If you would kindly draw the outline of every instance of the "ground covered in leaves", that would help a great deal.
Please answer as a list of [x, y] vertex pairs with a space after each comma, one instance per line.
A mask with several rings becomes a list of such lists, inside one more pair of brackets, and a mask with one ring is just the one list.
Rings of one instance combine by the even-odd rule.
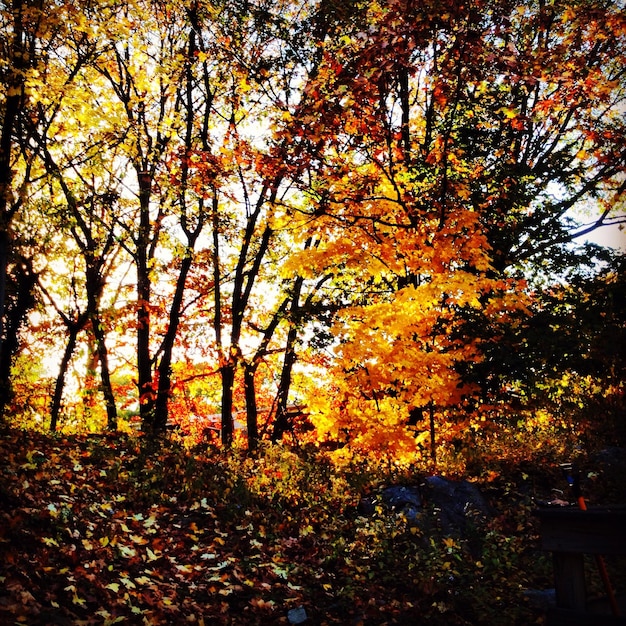
[[367, 516], [359, 514], [358, 499], [383, 479], [370, 475], [336, 471], [323, 459], [275, 447], [253, 456], [209, 450], [191, 452], [173, 443], [152, 444], [124, 436], [51, 436], [25, 431], [0, 431], [0, 624], [50, 625], [55, 624], [290, 624], [307, 617], [307, 624], [543, 624], [542, 611], [532, 607], [524, 591], [551, 586], [549, 560], [538, 549], [533, 510], [537, 487], [527, 469], [510, 479], [493, 480], [484, 488], [498, 510], [495, 519], [472, 538], [426, 536], [402, 516], [381, 510]]

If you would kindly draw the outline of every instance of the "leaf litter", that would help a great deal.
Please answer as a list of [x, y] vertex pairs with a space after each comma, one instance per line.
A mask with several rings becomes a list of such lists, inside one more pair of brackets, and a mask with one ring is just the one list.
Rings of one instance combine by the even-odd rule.
[[[291, 512], [283, 507], [247, 496], [244, 507], [214, 458], [192, 457], [166, 444], [147, 452], [139, 440], [121, 435], [83, 436], [56, 436], [9, 429], [0, 433], [0, 552], [0, 622], [10, 624], [76, 624], [81, 625], [126, 623], [149, 624], [288, 624], [290, 612], [306, 606], [308, 613], [320, 617], [317, 623], [343, 623], [369, 604], [374, 593], [384, 602], [385, 591], [373, 581], [363, 589], [362, 600], [351, 592], [349, 606], [336, 595], [345, 590], [343, 564], [329, 554], [332, 548], [312, 531], [314, 511]], [[190, 488], [190, 464], [204, 473], [204, 484]], [[389, 604], [389, 614], [376, 610], [383, 623], [392, 623], [400, 603]]]

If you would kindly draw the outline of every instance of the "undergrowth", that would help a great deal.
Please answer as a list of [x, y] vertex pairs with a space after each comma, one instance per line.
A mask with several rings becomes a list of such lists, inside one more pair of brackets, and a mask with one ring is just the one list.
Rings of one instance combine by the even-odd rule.
[[[391, 484], [419, 485], [431, 469], [426, 462], [409, 467], [379, 466], [359, 458], [337, 467], [324, 450], [264, 444], [252, 454], [239, 447], [228, 450], [206, 445], [189, 448], [178, 440], [151, 441], [131, 435], [54, 435], [14, 429], [0, 431], [0, 514], [1, 518], [0, 621], [9, 624], [237, 624], [287, 624], [289, 612], [301, 606], [313, 624], [406, 624], [507, 626], [543, 623], [544, 613], [530, 602], [527, 591], [552, 587], [551, 561], [539, 548], [535, 510], [538, 503], [569, 495], [559, 466], [568, 447], [533, 453], [484, 454], [480, 463], [475, 449], [450, 466], [455, 477], [463, 467], [464, 478], [478, 484], [494, 512], [491, 518], [461, 533], [446, 535], [381, 505], [365, 513], [360, 503]], [[624, 501], [623, 486], [617, 476], [594, 465], [594, 456], [577, 455], [590, 505]]]

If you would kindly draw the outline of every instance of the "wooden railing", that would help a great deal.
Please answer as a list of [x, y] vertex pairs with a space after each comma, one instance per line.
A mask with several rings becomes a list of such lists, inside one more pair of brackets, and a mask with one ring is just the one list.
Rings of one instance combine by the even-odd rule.
[[552, 552], [557, 606], [548, 615], [548, 626], [626, 626], [626, 617], [615, 615], [608, 606], [605, 613], [593, 612], [588, 602], [585, 575], [585, 566], [584, 555], [626, 555], [626, 508], [581, 510], [567, 507], [540, 509], [536, 512], [540, 520], [541, 543], [542, 549]]

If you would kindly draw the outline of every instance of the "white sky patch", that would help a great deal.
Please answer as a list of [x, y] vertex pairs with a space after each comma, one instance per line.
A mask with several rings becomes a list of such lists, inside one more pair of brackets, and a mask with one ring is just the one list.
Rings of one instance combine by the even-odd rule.
[[586, 240], [603, 246], [612, 248], [626, 253], [626, 228], [622, 225], [621, 227], [617, 225], [608, 226], [602, 227], [586, 236]]

